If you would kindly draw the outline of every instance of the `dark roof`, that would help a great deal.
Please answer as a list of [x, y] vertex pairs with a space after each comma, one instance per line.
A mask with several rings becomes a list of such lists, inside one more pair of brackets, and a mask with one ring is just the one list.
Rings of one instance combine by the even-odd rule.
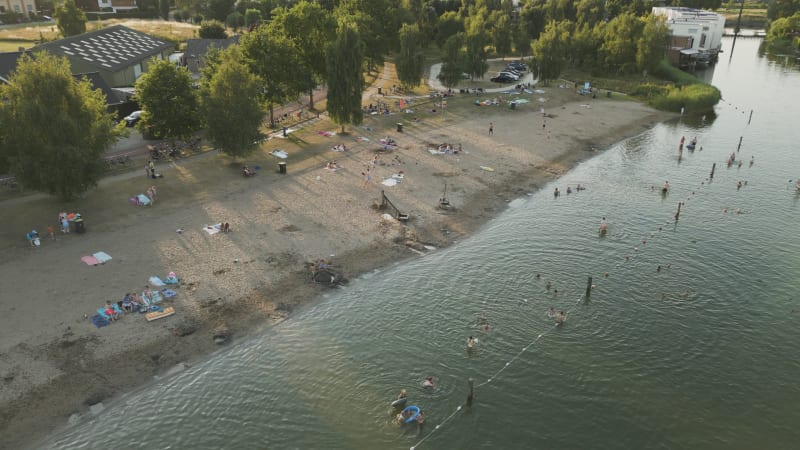
[[227, 48], [234, 44], [238, 43], [239, 35], [235, 35], [224, 39], [187, 39], [186, 47], [184, 54], [187, 59], [192, 58], [199, 58], [204, 56], [212, 46], [220, 50]]
[[174, 47], [173, 44], [165, 41], [120, 25], [116, 25], [36, 46], [33, 50], [45, 50], [74, 59], [78, 59], [102, 70], [116, 72], [162, 52], [163, 50]]
[[116, 105], [122, 103], [116, 93], [109, 86], [98, 72], [90, 72], [92, 73], [74, 74], [73, 77], [77, 80], [88, 80], [90, 83], [93, 90], [100, 89], [106, 99], [106, 105]]
[[[98, 72], [91, 72], [93, 73], [73, 74], [73, 76], [76, 80], [85, 79], [89, 80], [93, 90], [100, 89], [105, 96], [107, 105], [115, 105], [121, 103], [119, 97], [108, 85]], [[28, 52], [8, 52], [6, 53], [0, 53], [0, 82], [7, 83], [12, 74], [16, 69], [18, 61], [22, 54]], [[29, 53], [30, 56], [35, 57], [35, 54]]]
[[16, 69], [17, 65], [17, 61], [21, 56], [24, 52], [8, 52], [4, 53], [0, 53], [0, 81], [7, 83], [10, 76]]

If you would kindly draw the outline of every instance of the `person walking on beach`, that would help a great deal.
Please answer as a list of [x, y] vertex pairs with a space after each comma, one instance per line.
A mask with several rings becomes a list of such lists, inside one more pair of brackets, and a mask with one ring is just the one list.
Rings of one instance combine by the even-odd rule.
[[489, 127], [489, 135], [493, 135], [493, 122], [490, 122]]

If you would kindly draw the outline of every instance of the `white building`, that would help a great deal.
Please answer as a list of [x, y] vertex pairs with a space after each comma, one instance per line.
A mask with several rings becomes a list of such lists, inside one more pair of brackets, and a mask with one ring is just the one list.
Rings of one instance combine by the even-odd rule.
[[686, 41], [690, 46], [678, 50], [681, 54], [702, 62], [714, 61], [721, 50], [721, 43], [726, 19], [723, 15], [708, 11], [683, 7], [654, 7], [652, 11], [654, 15], [665, 17], [666, 23], [672, 33], [673, 37], [682, 38], [690, 38]]

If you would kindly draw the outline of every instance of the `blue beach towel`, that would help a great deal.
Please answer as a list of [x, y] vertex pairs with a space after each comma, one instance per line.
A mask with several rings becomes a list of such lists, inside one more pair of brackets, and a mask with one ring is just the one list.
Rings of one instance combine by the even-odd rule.
[[167, 285], [166, 284], [160, 277], [156, 276], [151, 276], [148, 281], [151, 285], [159, 287]]
[[106, 318], [99, 314], [92, 316], [91, 319], [92, 323], [98, 328], [99, 328], [110, 325], [110, 321]]
[[[148, 304], [153, 304], [161, 301], [163, 298], [160, 292], [158, 291], [152, 291], [152, 297], [151, 301], [148, 302]], [[146, 303], [147, 302], [146, 298], [143, 292], [142, 296], [143, 300], [144, 298]]]
[[164, 298], [171, 298], [177, 295], [177, 292], [174, 291], [169, 289], [163, 289], [160, 291]]

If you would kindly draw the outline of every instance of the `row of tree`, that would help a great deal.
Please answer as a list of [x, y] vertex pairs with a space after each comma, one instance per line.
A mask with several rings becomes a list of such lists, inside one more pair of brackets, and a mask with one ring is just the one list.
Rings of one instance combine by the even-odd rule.
[[[363, 70], [378, 67], [388, 53], [395, 52], [399, 80], [406, 86], [419, 85], [423, 72], [423, 52], [434, 42], [442, 51], [444, 81], [451, 86], [465, 73], [481, 78], [486, 71], [489, 51], [503, 56], [515, 50], [524, 56], [532, 51], [542, 78], [554, 78], [567, 63], [612, 72], [630, 72], [651, 67], [661, 56], [667, 34], [663, 22], [641, 16], [647, 9], [645, 0], [527, 0], [516, 10], [510, 0], [302, 0], [289, 7], [274, 7], [278, 1], [237, 2], [251, 10], [266, 7], [263, 14], [271, 19], [242, 36], [238, 46], [208, 54], [199, 89], [194, 89], [188, 72], [165, 61], [155, 61], [136, 84], [136, 95], [144, 112], [139, 126], [160, 138], [183, 139], [202, 127], [213, 145], [233, 155], [243, 155], [254, 148], [266, 116], [274, 128], [273, 108], [306, 93], [313, 108], [313, 88], [321, 83], [327, 85], [329, 117], [341, 125], [361, 123], [361, 99], [364, 86]], [[106, 111], [98, 93], [90, 91], [87, 83], [75, 83], [64, 60], [38, 54], [34, 59], [25, 59], [1, 93], [5, 101], [0, 106], [0, 173], [12, 172], [24, 186], [68, 197], [76, 195], [96, 183], [102, 172], [102, 156], [123, 131]], [[74, 7], [74, 0], [66, 0], [57, 16], [80, 21], [81, 12]], [[209, 0], [201, 3], [207, 11], [219, 6], [220, 15], [233, 7], [228, 0]], [[38, 84], [52, 89], [35, 89]]]

